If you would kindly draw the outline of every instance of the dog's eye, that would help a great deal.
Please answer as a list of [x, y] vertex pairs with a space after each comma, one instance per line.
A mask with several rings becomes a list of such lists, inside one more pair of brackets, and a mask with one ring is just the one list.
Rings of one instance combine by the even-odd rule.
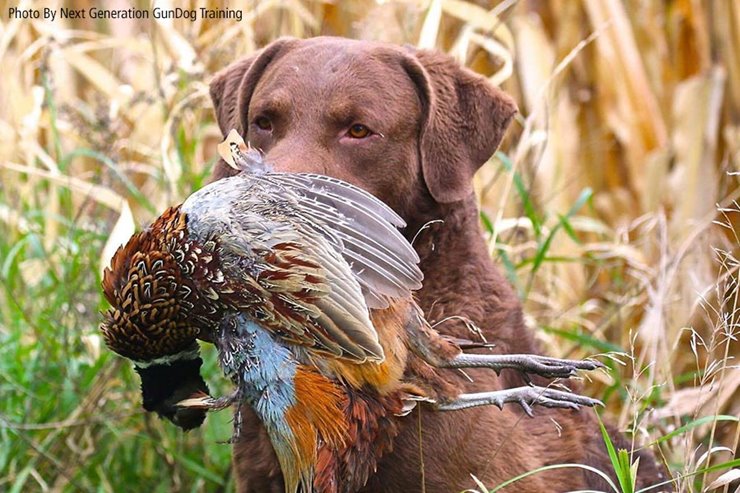
[[271, 122], [267, 117], [261, 116], [256, 118], [254, 122], [256, 126], [260, 129], [265, 131], [269, 131], [272, 130], [272, 126]]
[[371, 133], [370, 129], [364, 125], [360, 124], [353, 124], [349, 129], [347, 133], [351, 138], [358, 139], [362, 139], [368, 137]]

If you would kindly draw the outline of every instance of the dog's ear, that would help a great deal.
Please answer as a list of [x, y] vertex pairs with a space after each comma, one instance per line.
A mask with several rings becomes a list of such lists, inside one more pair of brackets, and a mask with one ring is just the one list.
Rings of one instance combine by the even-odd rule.
[[299, 41], [297, 39], [285, 37], [275, 41], [256, 53], [241, 59], [231, 64], [217, 73], [210, 82], [210, 93], [219, 127], [225, 137], [232, 128], [237, 129], [244, 137], [246, 122], [247, 112], [251, 97], [257, 83], [269, 64], [281, 56], [293, 45]]
[[[224, 138], [232, 129], [236, 129], [245, 139], [248, 119], [247, 113], [252, 94], [260, 78], [269, 64], [283, 54], [299, 40], [292, 38], [281, 38], [254, 54], [243, 58], [231, 64], [217, 73], [210, 82], [209, 90], [218, 124]], [[213, 178], [217, 179], [234, 174], [233, 170], [221, 160], [216, 166]]]
[[461, 66], [451, 57], [436, 52], [408, 49], [409, 54], [401, 63], [417, 87], [422, 106], [422, 124], [419, 142], [424, 180], [433, 198], [440, 203], [449, 203], [464, 199], [472, 193], [472, 178], [476, 171], [486, 162], [499, 146], [506, 129], [518, 110], [512, 98], [491, 84], [483, 77]]

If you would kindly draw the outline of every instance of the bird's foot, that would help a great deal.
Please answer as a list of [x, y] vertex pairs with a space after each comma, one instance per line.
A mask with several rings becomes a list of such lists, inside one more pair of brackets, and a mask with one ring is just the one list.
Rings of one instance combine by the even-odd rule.
[[190, 408], [201, 409], [209, 411], [219, 411], [228, 407], [229, 407], [238, 400], [237, 393], [235, 392], [232, 394], [217, 398], [212, 397], [202, 393], [183, 400], [178, 402], [176, 406], [184, 408]]
[[569, 360], [530, 354], [475, 354], [461, 353], [438, 366], [449, 368], [489, 368], [499, 373], [503, 369], [514, 369], [526, 374], [534, 374], [549, 378], [568, 378], [576, 375], [578, 370], [593, 370], [606, 366], [596, 360]]
[[601, 401], [569, 392], [548, 388], [533, 386], [527, 386], [504, 390], [476, 393], [462, 394], [453, 400], [435, 405], [435, 409], [439, 411], [454, 411], [474, 407], [489, 405], [494, 405], [502, 409], [505, 403], [518, 403], [529, 417], [533, 417], [532, 406], [537, 405], [552, 408], [578, 409], [582, 406], [594, 407], [598, 405], [603, 406]]

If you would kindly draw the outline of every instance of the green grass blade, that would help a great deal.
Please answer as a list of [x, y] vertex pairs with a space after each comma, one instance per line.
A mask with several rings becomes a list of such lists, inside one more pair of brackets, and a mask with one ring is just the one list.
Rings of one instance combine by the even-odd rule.
[[616, 451], [612, 441], [598, 413], [596, 413], [604, 442], [606, 446], [609, 458], [619, 483], [622, 493], [634, 493], [634, 485], [630, 475], [630, 463], [629, 456], [626, 450], [622, 450]]
[[535, 235], [538, 239], [541, 235], [542, 221], [536, 210], [535, 206], [531, 198], [530, 192], [519, 173], [514, 171], [513, 163], [509, 157], [501, 151], [497, 151], [495, 155], [499, 160], [506, 171], [513, 174], [513, 183], [522, 205], [525, 216], [531, 221]]
[[489, 491], [489, 493], [495, 493], [527, 477], [550, 470], [565, 469], [580, 469], [588, 471], [598, 475], [610, 486], [615, 493], [619, 493], [619, 490], [607, 474], [593, 467], [582, 464], [576, 464], [567, 463], [563, 464], [558, 464], [540, 467], [524, 473], [505, 481]]
[[706, 416], [693, 420], [686, 424], [652, 442], [645, 447], [650, 447], [662, 443], [699, 426], [717, 421], [729, 421], [740, 422], [740, 417], [725, 415], [714, 415], [710, 416]]

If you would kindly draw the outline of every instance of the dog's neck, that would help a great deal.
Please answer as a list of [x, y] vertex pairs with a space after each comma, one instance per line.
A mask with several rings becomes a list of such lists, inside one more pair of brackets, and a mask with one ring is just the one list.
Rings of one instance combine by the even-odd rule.
[[[464, 338], [474, 338], [465, 324], [465, 318], [480, 327], [514, 327], [522, 325], [513, 322], [522, 317], [520, 302], [516, 294], [492, 261], [480, 227], [479, 214], [475, 199], [473, 195], [464, 201], [431, 209], [419, 221], [409, 225], [409, 235], [417, 234], [414, 245], [421, 258], [420, 266], [425, 276], [422, 291], [415, 293], [431, 324], [444, 321], [440, 331]], [[532, 350], [533, 342], [525, 341], [531, 334], [509, 334], [502, 332], [496, 343], [511, 352]], [[424, 230], [416, 234], [424, 224], [429, 224]], [[444, 222], [429, 223], [437, 218]]]
[[478, 298], [490, 278], [495, 275], [496, 270], [491, 261], [479, 224], [479, 213], [473, 198], [452, 204], [433, 207], [422, 214], [423, 218], [409, 225], [407, 229], [408, 234], [415, 237], [412, 242], [421, 259], [420, 266], [424, 273], [424, 287], [420, 297], [424, 305], [430, 296], [435, 297], [441, 292], [464, 289], [467, 295]]

